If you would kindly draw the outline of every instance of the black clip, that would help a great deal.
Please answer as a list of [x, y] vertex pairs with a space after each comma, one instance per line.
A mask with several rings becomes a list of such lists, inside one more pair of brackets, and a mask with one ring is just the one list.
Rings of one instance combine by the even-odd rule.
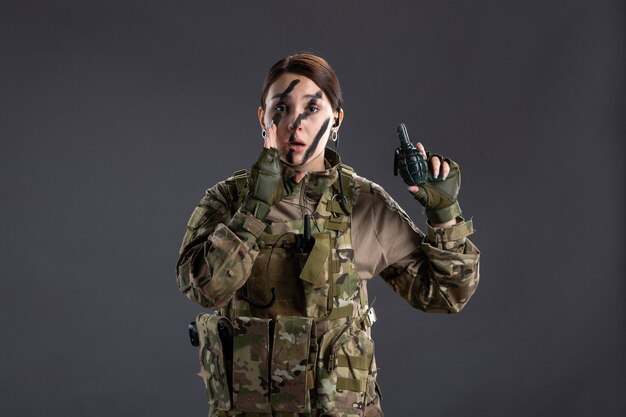
[[199, 336], [195, 320], [189, 324], [188, 328], [191, 345], [197, 347], [200, 345]]

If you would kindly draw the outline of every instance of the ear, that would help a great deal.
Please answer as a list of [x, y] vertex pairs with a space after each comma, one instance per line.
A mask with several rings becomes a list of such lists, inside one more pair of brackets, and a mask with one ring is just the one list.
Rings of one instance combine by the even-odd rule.
[[262, 129], [265, 129], [264, 116], [265, 112], [261, 106], [259, 106], [258, 111], [258, 118]]
[[344, 116], [344, 112], [342, 108], [339, 109], [339, 110], [334, 113], [334, 121], [333, 128], [334, 128], [338, 129], [340, 126], [343, 120]]

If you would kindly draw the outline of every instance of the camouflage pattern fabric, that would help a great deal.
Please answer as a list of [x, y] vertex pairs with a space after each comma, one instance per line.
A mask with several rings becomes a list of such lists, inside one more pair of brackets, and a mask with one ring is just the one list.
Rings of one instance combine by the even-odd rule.
[[[381, 187], [346, 170], [350, 177], [343, 183], [348, 202], [348, 215], [338, 204], [338, 181], [343, 181], [336, 169], [339, 157], [327, 149], [327, 171], [308, 174], [300, 184], [293, 181], [293, 173], [283, 166], [286, 195], [272, 209], [264, 223], [238, 209], [242, 200], [238, 184], [246, 184], [245, 174], [218, 184], [209, 190], [188, 222], [177, 266], [177, 281], [180, 289], [189, 298], [208, 308], [221, 308], [221, 314], [236, 323], [238, 319], [258, 319], [273, 323], [281, 315], [311, 320], [311, 333], [308, 351], [292, 349], [290, 354], [273, 350], [271, 344], [264, 341], [249, 350], [258, 353], [232, 366], [241, 382], [234, 387], [233, 395], [251, 394], [244, 412], [236, 402], [228, 411], [211, 407], [211, 416], [296, 417], [298, 411], [269, 411], [265, 404], [269, 403], [275, 407], [293, 406], [290, 401], [277, 399], [285, 393], [298, 398], [296, 409], [307, 403], [300, 390], [273, 390], [272, 381], [282, 383], [292, 378], [308, 390], [311, 412], [300, 412], [300, 416], [382, 417], [373, 342], [370, 336], [366, 282], [378, 273], [397, 293], [414, 307], [430, 312], [454, 313], [460, 311], [474, 292], [478, 283], [479, 252], [467, 237], [473, 232], [472, 223], [460, 219], [457, 225], [443, 229], [429, 227], [426, 235], [421, 233], [406, 214]], [[315, 244], [309, 256], [295, 252], [296, 236], [303, 233], [303, 215], [310, 213]], [[269, 309], [254, 307], [239, 295], [240, 290], [250, 298], [265, 304], [271, 297], [270, 288], [276, 288], [276, 301]], [[261, 357], [269, 358], [262, 371], [253, 371], [252, 364]], [[278, 333], [268, 324], [267, 340], [275, 341]], [[296, 370], [305, 369], [306, 379], [297, 379]], [[361, 257], [357, 264], [355, 245], [359, 245]], [[360, 238], [353, 238], [356, 230]]]
[[[455, 313], [460, 311], [466, 304], [478, 285], [478, 279], [479, 273], [477, 259], [478, 249], [466, 237], [472, 230], [472, 222], [468, 221], [445, 229], [436, 229], [428, 226], [429, 243], [422, 243], [422, 249], [426, 256], [423, 262], [427, 259], [431, 267], [434, 285], [426, 286], [414, 284], [420, 277], [412, 276], [408, 279], [399, 279], [403, 274], [392, 265], [381, 272], [380, 276], [391, 286], [394, 291], [404, 298], [414, 307], [425, 311], [437, 313]], [[455, 253], [454, 259], [450, 258], [450, 253]]]
[[317, 400], [320, 411], [332, 416], [363, 416], [367, 405], [377, 401], [375, 384], [376, 372], [374, 358], [374, 344], [370, 337], [368, 332], [360, 329], [358, 324], [351, 320], [342, 328], [327, 332], [324, 336], [322, 342], [322, 351], [327, 353], [318, 358], [317, 371]]
[[[362, 282], [355, 270], [350, 225], [350, 217], [344, 213], [334, 198], [338, 192], [335, 175], [310, 186], [320, 190], [320, 199], [311, 220], [315, 244], [303, 265], [294, 251], [295, 242], [293, 236], [303, 234], [303, 219], [280, 222], [271, 222], [267, 231], [259, 236], [257, 261], [246, 284], [248, 297], [257, 300], [268, 300], [268, 278], [281, 281], [282, 286], [277, 286], [277, 302], [269, 309], [260, 309], [250, 305], [245, 299], [235, 296], [224, 313], [233, 315], [271, 317], [282, 315], [296, 316], [304, 313], [309, 317], [319, 320], [332, 320], [353, 316], [363, 309], [357, 295]], [[299, 287], [304, 295], [303, 299], [294, 294], [285, 295], [285, 288]], [[292, 190], [296, 196], [301, 192], [301, 184], [294, 184]], [[295, 279], [297, 283], [288, 284]], [[301, 311], [304, 303], [305, 310]]]
[[364, 331], [356, 329], [345, 338], [338, 342], [339, 346], [333, 348], [334, 360], [336, 361], [333, 365], [337, 374], [337, 392], [335, 396], [335, 409], [338, 414], [354, 414], [356, 410], [364, 411], [366, 403], [366, 389], [368, 384], [372, 384], [375, 376], [372, 366], [373, 365], [374, 345], [368, 334]]
[[269, 400], [269, 355], [270, 320], [247, 317], [235, 317], [234, 322], [233, 384], [234, 405], [237, 410], [248, 411], [258, 412], [271, 410]]
[[311, 409], [309, 393], [307, 383], [307, 377], [310, 340], [313, 318], [285, 316], [277, 316], [275, 324], [271, 371], [271, 405], [274, 410], [299, 413], [309, 413]]
[[216, 409], [223, 410], [227, 410], [231, 409], [230, 382], [228, 376], [228, 372], [231, 365], [226, 360], [226, 351], [219, 333], [218, 326], [223, 325], [230, 329], [232, 334], [232, 327], [227, 318], [211, 314], [199, 314], [196, 319], [196, 324], [198, 331], [200, 343], [199, 355], [200, 355], [201, 370], [199, 374], [202, 378], [205, 386], [209, 403]]

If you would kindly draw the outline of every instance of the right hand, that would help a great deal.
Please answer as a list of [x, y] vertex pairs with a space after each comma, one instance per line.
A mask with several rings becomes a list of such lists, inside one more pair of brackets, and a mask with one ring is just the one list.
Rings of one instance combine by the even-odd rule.
[[280, 154], [276, 146], [276, 126], [271, 122], [266, 131], [266, 137], [264, 141], [264, 148], [256, 163], [252, 167], [250, 172], [249, 187], [248, 195], [242, 207], [259, 219], [264, 220], [267, 216], [272, 206], [283, 198], [284, 194], [284, 189], [280, 161]]
[[277, 127], [272, 120], [269, 124], [267, 127], [266, 132], [266, 136], [264, 140], [264, 148], [272, 148], [276, 149], [278, 148], [277, 143]]

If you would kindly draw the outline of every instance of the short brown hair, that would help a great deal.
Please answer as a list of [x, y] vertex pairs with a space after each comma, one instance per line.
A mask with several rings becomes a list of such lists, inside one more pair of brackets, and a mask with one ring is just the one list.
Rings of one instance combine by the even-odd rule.
[[333, 109], [337, 111], [341, 109], [342, 103], [342, 95], [338, 79], [336, 73], [326, 60], [314, 54], [308, 53], [301, 53], [285, 57], [274, 64], [269, 71], [264, 82], [261, 98], [261, 107], [265, 111], [265, 102], [270, 86], [281, 76], [286, 73], [293, 73], [302, 75], [310, 79], [321, 88], [331, 102]]

